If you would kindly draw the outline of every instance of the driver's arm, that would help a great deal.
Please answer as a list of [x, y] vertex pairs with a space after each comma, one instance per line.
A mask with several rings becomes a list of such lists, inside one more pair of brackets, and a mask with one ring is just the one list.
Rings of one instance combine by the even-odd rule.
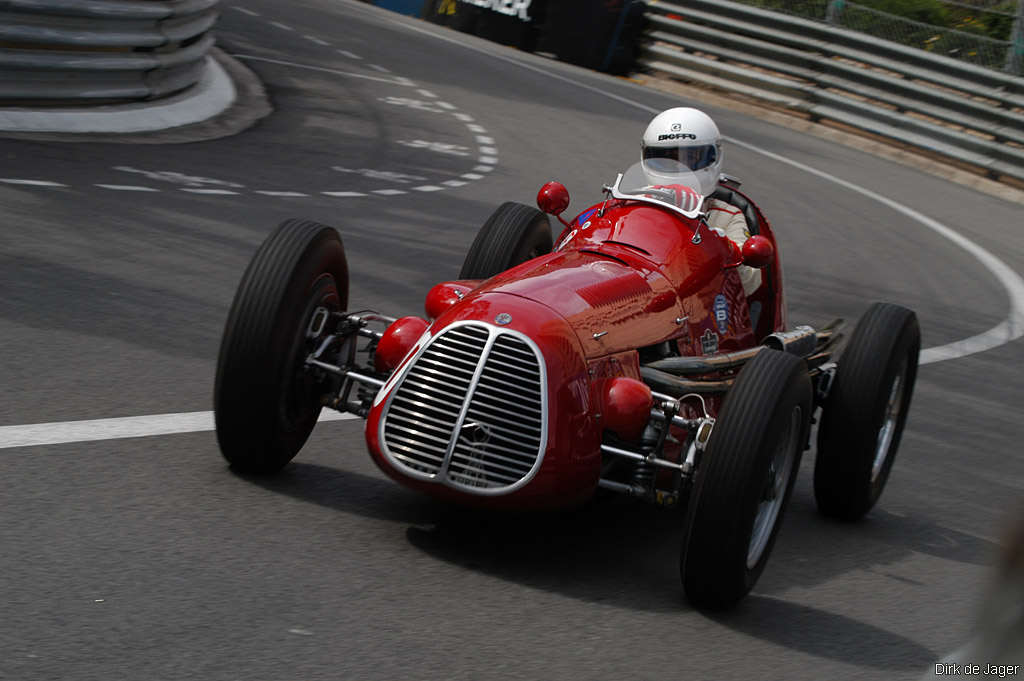
[[[717, 200], [713, 200], [708, 211], [708, 223], [712, 228], [720, 230], [741, 249], [750, 235], [746, 221], [741, 211], [733, 206]], [[746, 295], [749, 295], [761, 285], [761, 270], [742, 265], [737, 268]]]

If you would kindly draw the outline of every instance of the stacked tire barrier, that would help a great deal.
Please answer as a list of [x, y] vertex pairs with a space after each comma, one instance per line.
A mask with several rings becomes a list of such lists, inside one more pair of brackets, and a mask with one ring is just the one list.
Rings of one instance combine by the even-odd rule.
[[860, 129], [978, 170], [996, 179], [1024, 182], [1024, 78], [966, 63], [829, 25], [725, 0], [677, 0], [648, 3], [648, 25], [636, 66], [673, 79], [737, 93], [822, 120]]
[[177, 93], [200, 81], [207, 54], [214, 42], [211, 30], [218, 19], [217, 0], [0, 0], [0, 104], [19, 106], [68, 106], [153, 100]]
[[608, 0], [597, 3], [592, 0], [425, 0], [421, 16], [426, 20], [526, 51], [550, 54], [563, 61], [596, 70], [619, 74], [627, 74], [635, 60], [638, 41], [643, 26], [645, 4], [640, 0]]

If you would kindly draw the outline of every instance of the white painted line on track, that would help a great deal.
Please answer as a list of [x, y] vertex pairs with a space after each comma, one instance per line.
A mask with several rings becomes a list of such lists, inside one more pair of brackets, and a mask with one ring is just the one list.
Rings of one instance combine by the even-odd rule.
[[343, 56], [355, 60], [360, 60], [363, 58], [347, 50], [337, 50], [337, 52]]
[[311, 195], [302, 192], [286, 191], [279, 191], [257, 190], [254, 193], [270, 196], [281, 197], [307, 197]]
[[262, 57], [253, 55], [233, 54], [235, 58], [252, 61], [256, 61], [334, 74], [353, 78], [357, 78], [409, 87], [413, 84], [406, 79], [381, 77], [364, 74], [352, 73], [334, 69]]
[[160, 192], [161, 190], [155, 188], [143, 186], [131, 185], [94, 184], [94, 186], [101, 188], [112, 190], [121, 191], [152, 192]]
[[304, 35], [303, 38], [318, 45], [323, 46], [329, 46], [329, 43], [317, 37], [308, 35]]
[[179, 188], [180, 191], [197, 194], [210, 195], [237, 195], [240, 193], [231, 190], [215, 189], [189, 188]]
[[258, 13], [243, 7], [236, 6], [232, 6], [232, 8], [244, 14], [255, 17], [261, 16]]
[[282, 23], [276, 22], [267, 22], [271, 25], [282, 30], [289, 31], [295, 30], [291, 27]]
[[0, 178], [0, 182], [16, 185], [48, 187], [67, 187], [67, 185], [50, 181], [45, 181], [24, 179], [4, 178]]
[[[212, 411], [197, 412], [46, 423], [0, 427], [0, 449], [153, 436], [210, 431], [214, 430], [214, 417]], [[328, 421], [358, 419], [356, 415], [328, 410], [323, 410], [318, 421]]]

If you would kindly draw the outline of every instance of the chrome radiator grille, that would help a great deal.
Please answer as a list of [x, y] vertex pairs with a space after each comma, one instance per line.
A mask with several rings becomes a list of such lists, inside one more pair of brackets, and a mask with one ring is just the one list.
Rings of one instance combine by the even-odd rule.
[[540, 463], [546, 438], [546, 385], [541, 357], [533, 344], [516, 332], [474, 323], [453, 325], [431, 340], [396, 386], [382, 416], [382, 440], [387, 456], [409, 473], [482, 494], [504, 493], [527, 479]]

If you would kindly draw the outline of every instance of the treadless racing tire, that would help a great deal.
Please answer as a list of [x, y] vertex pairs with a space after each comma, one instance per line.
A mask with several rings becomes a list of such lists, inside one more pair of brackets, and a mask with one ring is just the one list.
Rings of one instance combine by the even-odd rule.
[[689, 506], [681, 553], [680, 572], [686, 596], [694, 606], [712, 609], [729, 609], [754, 586], [766, 564], [778, 532], [795, 481], [803, 449], [808, 437], [812, 407], [812, 389], [805, 362], [795, 356], [772, 350], [763, 350], [742, 370], [726, 398], [698, 468], [693, 495]]
[[512, 202], [506, 202], [497, 208], [480, 229], [465, 259], [459, 279], [487, 279], [535, 257], [552, 252], [553, 241], [550, 224], [546, 215], [542, 212], [529, 206]]
[[319, 417], [323, 388], [304, 366], [304, 360], [326, 333], [314, 339], [307, 334], [315, 311], [319, 306], [332, 311], [345, 311], [348, 301], [348, 269], [342, 241], [335, 229], [312, 221], [292, 219], [281, 223], [259, 248], [241, 280], [225, 328], [219, 354], [214, 393], [214, 410], [217, 436], [223, 456], [238, 470], [259, 473], [276, 472], [293, 458], [305, 442]]
[[815, 499], [822, 514], [848, 520], [858, 520], [875, 505], [883, 490], [891, 471], [907, 416], [916, 377], [921, 339], [915, 312], [896, 305], [877, 303], [870, 307], [858, 324], [838, 362], [836, 373], [824, 406], [818, 433], [814, 481]]

